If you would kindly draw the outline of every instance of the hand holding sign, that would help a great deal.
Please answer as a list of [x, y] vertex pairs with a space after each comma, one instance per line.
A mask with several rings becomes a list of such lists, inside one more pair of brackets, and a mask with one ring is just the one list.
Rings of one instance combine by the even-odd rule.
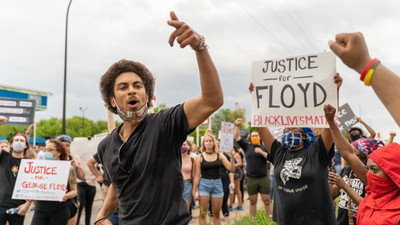
[[360, 73], [361, 73], [363, 69], [368, 63], [371, 59], [366, 45], [365, 40], [362, 33], [342, 33], [336, 35], [336, 41], [329, 41], [329, 45], [332, 51], [342, 60], [344, 64]]
[[175, 13], [172, 10], [170, 13], [171, 20], [168, 20], [168, 24], [176, 28], [176, 30], [172, 32], [169, 39], [169, 43], [172, 48], [175, 39], [177, 38], [177, 42], [179, 43], [181, 48], [183, 48], [189, 45], [194, 49], [199, 45], [200, 41], [200, 35], [197, 33], [185, 23], [179, 20]]

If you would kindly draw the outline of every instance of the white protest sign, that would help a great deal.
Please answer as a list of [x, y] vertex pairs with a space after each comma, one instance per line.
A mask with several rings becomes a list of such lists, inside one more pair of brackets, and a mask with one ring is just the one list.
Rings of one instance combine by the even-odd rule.
[[12, 197], [12, 199], [31, 199], [36, 200], [57, 201], [61, 201], [67, 190], [67, 183], [70, 170], [71, 161], [32, 160], [22, 159], [19, 170]]
[[222, 122], [221, 125], [221, 131], [220, 146], [220, 150], [226, 152], [230, 152], [233, 147], [234, 135], [234, 124], [230, 123]]
[[323, 108], [325, 104], [330, 104], [337, 108], [337, 88], [334, 82], [334, 77], [336, 70], [336, 59], [332, 52], [291, 57], [253, 62], [252, 69], [252, 81], [254, 85], [254, 90], [252, 94], [252, 105], [251, 120], [252, 126], [257, 127], [328, 127]]

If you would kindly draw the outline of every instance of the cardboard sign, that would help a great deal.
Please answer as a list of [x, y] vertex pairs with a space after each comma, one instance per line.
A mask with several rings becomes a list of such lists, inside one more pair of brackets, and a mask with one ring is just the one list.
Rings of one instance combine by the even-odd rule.
[[16, 99], [6, 98], [0, 98], [0, 115], [7, 117], [7, 121], [6, 125], [13, 125], [28, 126], [34, 123], [36, 101], [34, 100]]
[[350, 107], [348, 103], [347, 103], [339, 107], [337, 114], [337, 124], [340, 130], [340, 131], [344, 131], [350, 129], [353, 125], [357, 123], [358, 121], [354, 113]]
[[328, 127], [323, 108], [325, 104], [330, 104], [337, 108], [337, 88], [334, 82], [334, 77], [336, 70], [336, 62], [335, 55], [331, 52], [317, 54], [291, 57], [253, 62], [252, 69], [252, 81], [254, 85], [254, 90], [252, 94], [252, 103], [251, 122], [253, 127]]
[[231, 151], [233, 147], [234, 137], [234, 124], [230, 123], [222, 122], [221, 125], [221, 133], [220, 146], [220, 150], [225, 152], [229, 152]]
[[31, 199], [36, 200], [57, 201], [61, 201], [67, 190], [67, 185], [71, 162], [70, 161], [36, 160], [32, 160], [22, 159], [18, 173], [17, 179], [14, 188], [12, 199]]

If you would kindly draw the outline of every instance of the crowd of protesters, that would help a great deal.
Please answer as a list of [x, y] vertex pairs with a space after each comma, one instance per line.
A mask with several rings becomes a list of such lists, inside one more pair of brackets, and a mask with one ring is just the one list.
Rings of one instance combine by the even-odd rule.
[[[187, 140], [188, 135], [223, 104], [223, 95], [217, 71], [209, 54], [205, 39], [171, 12], [168, 24], [174, 29], [168, 41], [172, 47], [175, 41], [183, 48], [189, 46], [195, 51], [201, 84], [200, 96], [155, 114], [147, 114], [154, 94], [154, 77], [142, 63], [126, 60], [121, 60], [113, 64], [100, 79], [100, 88], [103, 100], [109, 112], [108, 123], [109, 133], [98, 146], [98, 150], [86, 163], [70, 151], [72, 140], [68, 135], [48, 139], [44, 147], [37, 153], [30, 147], [29, 138], [32, 127], [28, 128], [26, 134], [16, 133], [9, 141], [0, 141], [0, 225], [22, 225], [27, 211], [34, 205], [33, 225], [78, 225], [85, 208], [85, 225], [91, 224], [92, 205], [96, 190], [96, 182], [101, 185], [103, 204], [96, 217], [95, 225], [124, 224], [188, 224], [191, 219], [191, 210], [198, 200], [199, 211], [199, 225], [203, 224], [209, 213], [213, 218], [213, 225], [219, 225], [221, 221], [230, 222], [229, 211], [242, 210], [245, 201], [250, 201], [249, 212], [251, 220], [256, 216], [258, 193], [268, 216], [278, 224], [400, 224], [400, 145], [392, 141], [396, 135], [393, 131], [386, 143], [375, 138], [376, 132], [358, 117], [359, 122], [368, 130], [369, 136], [360, 128], [352, 128], [345, 137], [334, 122], [336, 110], [332, 105], [324, 105], [324, 112], [329, 128], [315, 129], [304, 127], [284, 127], [279, 138], [268, 127], [262, 127], [243, 138], [238, 133], [243, 119], [237, 118], [234, 123], [234, 148], [229, 152], [220, 152], [219, 141], [209, 130], [204, 136], [199, 149]], [[400, 78], [375, 59], [371, 59], [362, 33], [336, 34], [336, 40], [329, 42], [330, 48], [345, 64], [364, 76], [368, 72], [368, 82], [396, 121], [400, 126]], [[71, 162], [66, 192], [61, 202], [52, 201], [16, 200], [11, 198], [22, 159], [34, 159], [39, 157], [49, 160], [66, 160]], [[115, 127], [113, 113], [118, 115], [124, 121], [119, 127]], [[337, 73], [334, 77], [338, 94], [342, 79]], [[335, 215], [335, 200], [339, 195], [338, 216]], [[18, 213], [10, 214], [5, 212], [16, 207]], [[0, 125], [7, 123], [5, 117], [0, 117]], [[244, 186], [248, 197], [244, 198]]]

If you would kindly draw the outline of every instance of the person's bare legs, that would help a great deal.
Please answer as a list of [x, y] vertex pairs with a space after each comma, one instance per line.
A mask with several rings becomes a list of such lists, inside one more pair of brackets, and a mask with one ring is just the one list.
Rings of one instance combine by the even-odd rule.
[[185, 199], [186, 204], [187, 202], [188, 210], [190, 210], [191, 201], [193, 201], [189, 199]]
[[257, 208], [257, 194], [253, 195], [249, 195], [250, 205], [249, 209], [250, 215], [251, 220], [253, 220], [253, 219], [255, 216]]
[[[208, 210], [209, 200], [210, 202], [210, 196], [200, 196], [199, 199], [200, 212], [199, 217], [199, 225], [204, 225], [204, 219], [207, 214]], [[221, 203], [222, 205], [222, 200]]]
[[265, 209], [270, 218], [272, 217], [272, 206], [270, 198], [270, 195], [268, 194], [261, 194], [261, 198], [265, 206]]
[[220, 225], [221, 223], [220, 217], [220, 213], [222, 205], [223, 197], [216, 198], [212, 197], [211, 196], [211, 200], [213, 215], [213, 225]]
[[242, 198], [242, 194], [240, 188], [240, 179], [235, 179], [234, 181], [235, 187], [235, 191], [233, 192], [235, 192], [238, 199], [238, 206], [243, 206]]

